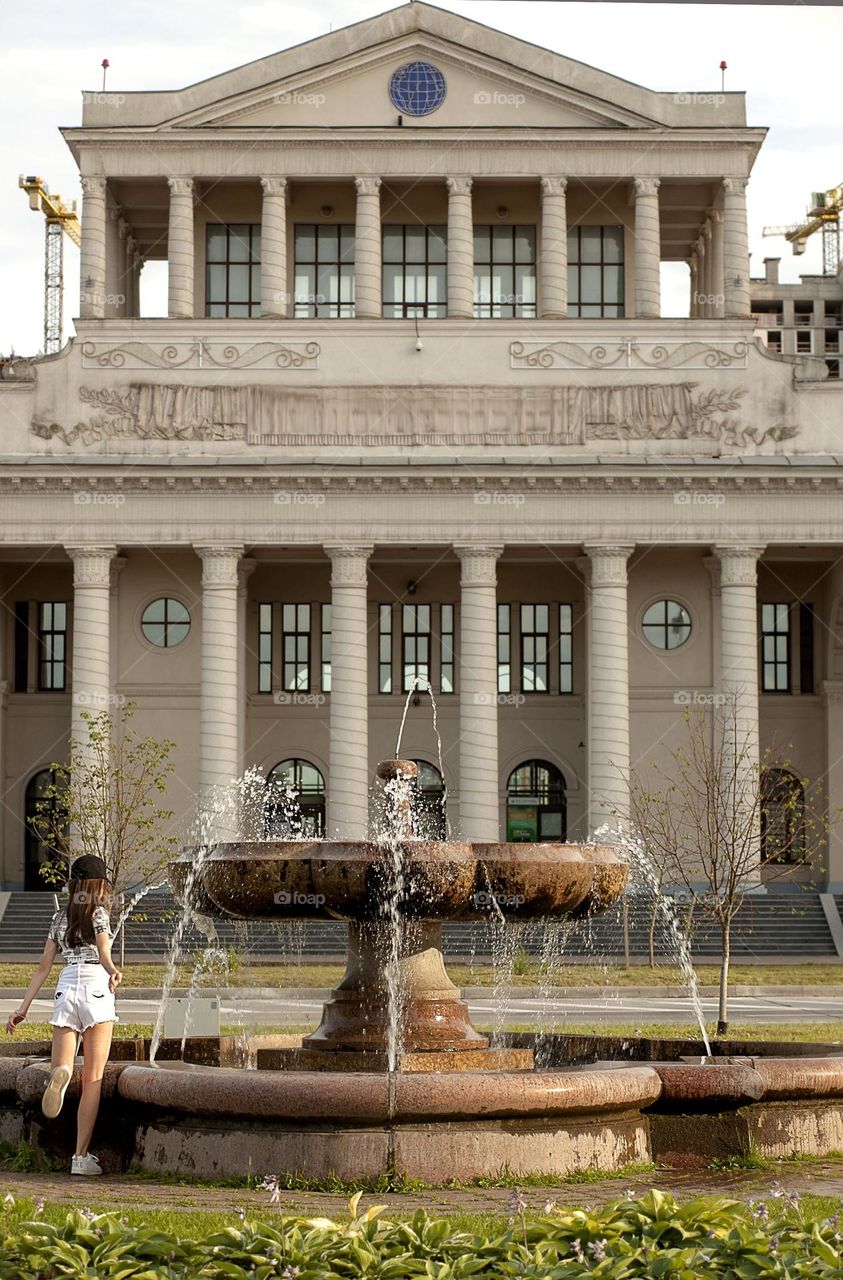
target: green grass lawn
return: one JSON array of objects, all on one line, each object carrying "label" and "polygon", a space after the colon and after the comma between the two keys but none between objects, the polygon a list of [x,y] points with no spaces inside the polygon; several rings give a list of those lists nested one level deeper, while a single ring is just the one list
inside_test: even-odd
[{"label": "green grass lawn", "polygon": [[[560,1021],[551,1027],[520,1023],[507,1024],[502,1030],[516,1032],[549,1032],[574,1035],[609,1035],[621,1038],[677,1038],[699,1040],[698,1025],[687,1020],[667,1023],[614,1024],[597,1022],[568,1024]],[[835,1044],[843,1044],[843,1024],[839,1021],[781,1024],[755,1024],[736,1021],[730,1025],[727,1039]],[[258,1026],[227,1024],[221,1028],[223,1034],[237,1034],[244,1031],[258,1035],[303,1034],[313,1029],[317,1020],[310,1024]],[[48,1039],[52,1036],[52,1027],[47,1022],[28,1022],[19,1027],[10,1038],[3,1030],[3,1042]],[[115,1038],[150,1037],[154,1029],[152,1024],[121,1022],[114,1027]],[[715,1023],[707,1025],[709,1037],[715,1039]]]},{"label": "green grass lawn", "polygon": [[[525,971],[512,974],[511,985],[522,987],[544,984],[560,987],[617,987],[686,985],[681,970],[671,966],[635,966],[627,969],[619,966],[585,965],[561,966],[545,973],[535,964],[525,965],[522,960],[516,967]],[[344,965],[306,963],[299,965],[241,964],[225,985],[248,987],[330,987],[336,985],[344,971]],[[762,966],[731,966],[732,986],[789,985],[832,985],[843,982],[843,966],[824,964],[793,964]],[[499,977],[491,965],[449,962],[448,969],[453,981],[460,986],[494,986]],[[161,964],[129,964],[124,968],[124,988],[161,987],[166,972]],[[25,988],[32,975],[33,965],[0,963],[0,986]],[[700,986],[717,986],[719,972],[715,966],[701,964],[696,970]],[[176,974],[176,985],[189,986],[192,971],[189,966],[181,966]]]}]

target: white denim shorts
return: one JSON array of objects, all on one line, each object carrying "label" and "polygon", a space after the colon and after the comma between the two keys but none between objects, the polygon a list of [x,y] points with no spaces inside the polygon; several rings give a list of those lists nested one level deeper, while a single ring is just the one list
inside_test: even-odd
[{"label": "white denim shorts", "polygon": [[53,1014],[50,1021],[53,1026],[70,1028],[78,1032],[83,1032],[97,1023],[120,1021],[116,1014],[114,993],[109,990],[108,975],[104,967],[97,963],[66,965],[61,974],[55,991]]}]

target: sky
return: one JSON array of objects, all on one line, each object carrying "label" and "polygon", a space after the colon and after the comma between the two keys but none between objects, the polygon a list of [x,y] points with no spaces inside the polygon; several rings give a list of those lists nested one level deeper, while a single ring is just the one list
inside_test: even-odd
[{"label": "sky", "polygon": [[[76,0],[0,0],[0,107],[5,126],[0,143],[0,353],[31,354],[42,348],[44,219],[31,213],[17,175],[37,173],[67,201],[81,198],[78,173],[57,128],[81,123],[81,92],[101,88],[101,61],[109,58],[108,91],[178,88],[393,7],[385,0],[225,0]],[[790,281],[821,270],[819,237],[814,237],[804,255],[796,258],[783,238],[761,238],[762,226],[795,223],[802,217],[811,193],[843,182],[840,112],[840,56],[843,9],[801,5],[586,4],[549,0],[450,0],[444,7],[655,90],[715,93],[720,87],[720,61],[727,61],[726,89],[747,91],[747,123],[771,129],[748,185],[751,274],[763,276],[763,256],[782,256],[781,279]],[[78,306],[78,250],[65,240],[65,337],[69,336]],[[162,314],[165,266],[152,263],[142,286],[142,307]],[[682,266],[671,263],[664,276],[664,312],[680,315],[683,298]]]}]

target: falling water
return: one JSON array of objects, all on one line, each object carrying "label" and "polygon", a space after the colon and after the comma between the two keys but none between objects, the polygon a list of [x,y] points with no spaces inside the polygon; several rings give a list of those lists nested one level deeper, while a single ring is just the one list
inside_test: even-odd
[{"label": "falling water", "polygon": [[707,1057],[713,1056],[707,1032],[697,976],[692,960],[687,933],[680,926],[672,899],[662,892],[642,839],[633,833],[621,831],[605,826],[594,832],[594,842],[599,843],[611,843],[630,866],[633,877],[632,892],[642,886],[654,898],[660,917],[672,944],[672,948],[687,984],[690,998]]}]

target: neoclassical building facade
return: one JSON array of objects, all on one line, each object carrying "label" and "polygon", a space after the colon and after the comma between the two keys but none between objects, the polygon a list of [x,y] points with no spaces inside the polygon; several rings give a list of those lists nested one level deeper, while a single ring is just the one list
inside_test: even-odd
[{"label": "neoclassical building facade", "polygon": [[[428,809],[466,838],[582,838],[627,809],[628,769],[643,769],[679,740],[683,710],[735,698],[751,750],[780,752],[834,812],[843,805],[843,473],[839,453],[843,390],[818,355],[774,353],[756,338],[750,305],[745,189],[765,131],[747,125],[743,94],[656,93],[420,2],[174,92],[87,94],[81,126],[63,130],[82,178],[82,301],[75,336],[57,356],[8,362],[0,371],[1,773],[0,886],[37,888],[41,849],[28,821],[51,764],[84,729],[83,712],[135,702],[138,729],[175,742],[169,802],[184,823],[201,797],[254,766],[298,788],[306,827],[354,838],[365,833],[374,763],[392,752],[408,698],[401,752],[420,761]],[[785,868],[789,880],[843,886],[843,843],[834,836],[822,859]],[[688,264],[689,316],[662,316],[660,263]],[[168,315],[141,315],[140,278],[145,263],[168,261]]]}]

